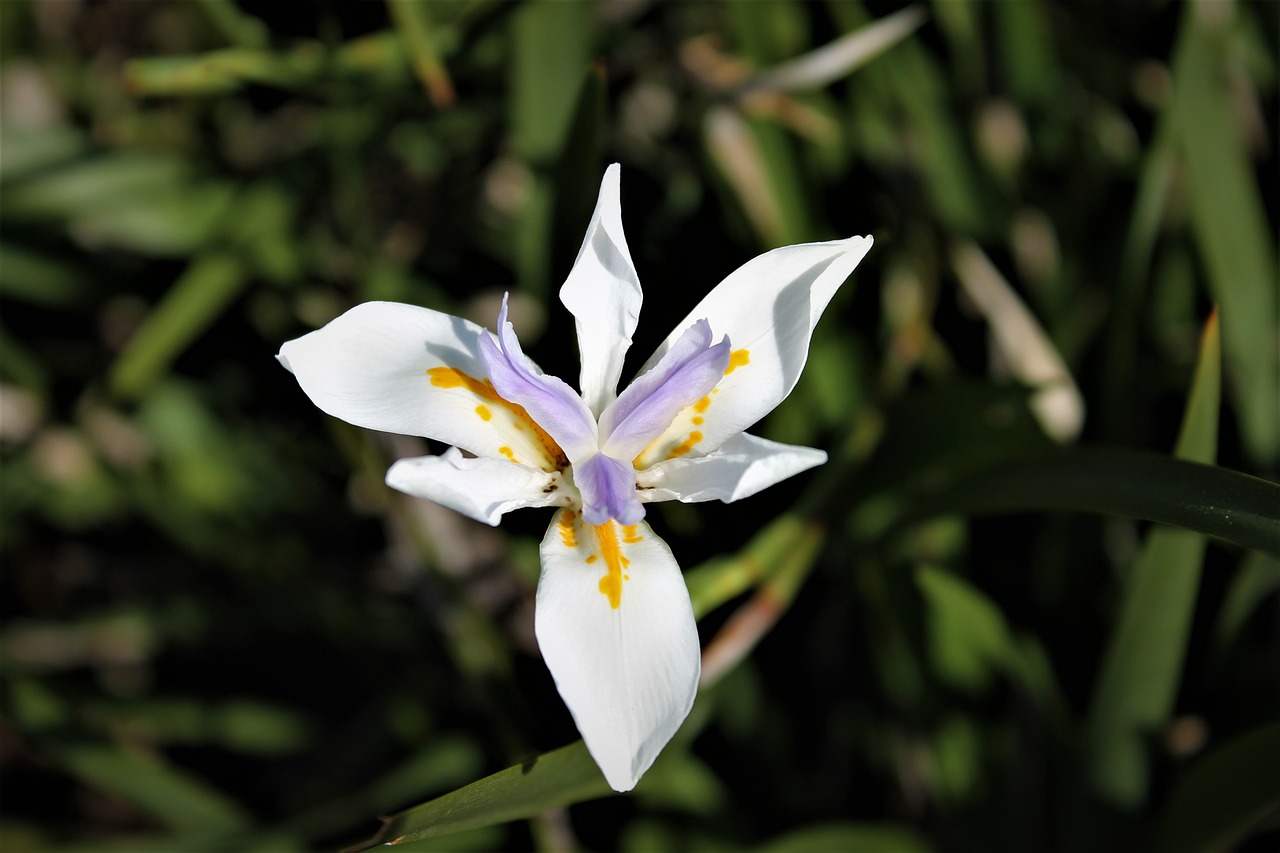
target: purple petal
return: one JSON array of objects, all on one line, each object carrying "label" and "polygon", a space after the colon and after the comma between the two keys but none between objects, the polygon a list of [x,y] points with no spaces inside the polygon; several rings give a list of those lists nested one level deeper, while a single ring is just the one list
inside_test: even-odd
[{"label": "purple petal", "polygon": [[635,471],[631,465],[599,452],[574,466],[574,480],[583,500],[583,517],[590,525],[602,524],[611,518],[625,525],[638,523],[645,515],[645,510],[638,497],[635,485]]},{"label": "purple petal", "polygon": [[688,328],[652,369],[637,378],[601,416],[602,451],[615,458],[632,459],[669,426],[678,413],[712,391],[724,374],[730,355],[730,344],[727,337],[712,346],[710,325],[704,320],[700,320]]},{"label": "purple petal", "polygon": [[497,344],[492,335],[482,334],[479,341],[479,355],[488,376],[498,394],[508,401],[522,406],[535,422],[553,438],[571,461],[575,462],[596,451],[596,424],[589,410],[573,389],[557,377],[542,374],[523,353],[512,326],[507,320],[507,294],[504,295],[497,326]]}]

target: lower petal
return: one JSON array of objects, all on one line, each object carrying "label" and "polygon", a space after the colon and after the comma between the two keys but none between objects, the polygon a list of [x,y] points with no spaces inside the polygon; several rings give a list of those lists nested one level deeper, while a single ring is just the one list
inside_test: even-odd
[{"label": "lower petal", "polygon": [[514,509],[564,504],[573,498],[558,474],[498,459],[465,457],[457,448],[451,448],[442,455],[401,459],[392,465],[386,476],[386,484],[402,492],[440,504],[481,522],[495,527],[503,514]]},{"label": "lower petal", "polygon": [[719,449],[705,456],[672,458],[637,473],[640,499],[647,501],[678,500],[684,502],[718,500],[728,503],[748,497],[774,484],[825,462],[828,455],[823,451],[801,446],[787,445],[742,433],[725,442]]},{"label": "lower petal", "polygon": [[589,525],[573,510],[560,510],[555,517],[541,546],[542,575],[538,586],[535,627],[541,652],[588,748],[611,787],[620,792],[632,789],[685,719],[693,703],[700,671],[699,639],[689,597],[680,569],[666,544],[644,523],[623,526],[611,520],[600,526]]}]

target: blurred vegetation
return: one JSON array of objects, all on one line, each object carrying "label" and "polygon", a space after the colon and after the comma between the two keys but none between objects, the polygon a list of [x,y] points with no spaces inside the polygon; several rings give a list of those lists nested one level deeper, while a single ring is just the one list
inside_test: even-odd
[{"label": "blurred vegetation", "polygon": [[[0,4],[0,540],[3,555],[0,849],[9,850],[327,850],[374,837],[379,816],[410,807],[382,830],[418,849],[769,850],[1264,850],[1280,845],[1280,487],[1280,321],[1277,317],[1277,3],[944,0],[906,11],[898,2],[354,2],[11,0]],[[779,244],[873,233],[877,245],[823,318],[801,386],[759,429],[775,439],[829,448],[831,464],[739,505],[660,505],[653,520],[684,565],[700,621],[709,680],[688,722],[633,797],[608,797],[537,654],[530,623],[543,514],[517,514],[497,532],[386,490],[381,479],[391,459],[440,449],[339,424],[317,412],[273,357],[279,346],[367,299],[410,301],[493,324],[498,294],[510,288],[526,345],[551,373],[576,377],[572,323],[553,297],[579,246],[605,163],[623,163],[623,217],[647,298],[632,362],[636,366],[701,295],[747,258]]]}]

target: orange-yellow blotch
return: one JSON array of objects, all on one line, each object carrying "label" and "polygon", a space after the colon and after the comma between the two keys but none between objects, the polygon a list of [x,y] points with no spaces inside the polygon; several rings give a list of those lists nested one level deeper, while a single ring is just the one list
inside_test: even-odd
[{"label": "orange-yellow blotch", "polygon": [[505,445],[498,448],[498,452],[512,462],[519,464],[519,461],[515,458],[513,449]]},{"label": "orange-yellow blotch", "polygon": [[[568,466],[567,457],[556,441],[537,424],[522,406],[508,401],[498,394],[489,380],[479,380],[454,368],[444,367],[429,368],[426,372],[431,378],[431,385],[442,388],[463,388],[491,404],[499,406],[510,412],[515,417],[517,429],[526,424],[531,429],[545,450],[549,461],[548,470],[562,470]],[[475,410],[484,420],[490,420],[480,410],[490,411],[482,405]]]},{"label": "orange-yellow blotch", "polygon": [[701,432],[695,430],[690,433],[684,442],[676,446],[668,453],[667,458],[672,459],[682,456],[690,452],[696,444],[700,442],[704,437]]},{"label": "orange-yellow blotch", "polygon": [[725,370],[725,375],[731,374],[736,368],[747,365],[750,361],[749,350],[745,349],[731,351],[728,365]]},{"label": "orange-yellow blotch", "polygon": [[571,510],[565,510],[560,517],[557,527],[562,540],[562,544],[568,548],[573,548],[577,546],[576,537],[575,522],[576,514]]},{"label": "orange-yellow blotch", "polygon": [[624,543],[631,544],[637,543],[644,540],[637,532],[637,525],[627,525],[623,527],[623,539]]},{"label": "orange-yellow blotch", "polygon": [[599,556],[598,554],[592,554],[585,559],[585,563],[589,564],[593,564],[598,560]]},{"label": "orange-yellow blotch", "polygon": [[706,412],[710,405],[711,401],[709,396],[705,396],[693,405],[694,410],[701,414]]},{"label": "orange-yellow blotch", "polygon": [[478,416],[484,421],[490,421],[492,417],[492,414],[488,407],[483,404],[476,406],[475,410]]},{"label": "orange-yellow blotch", "polygon": [[600,553],[606,564],[606,574],[600,579],[599,590],[609,601],[611,608],[617,610],[620,606],[624,576],[623,570],[631,561],[622,554],[616,522],[611,519],[600,525],[594,526],[594,532],[600,547]]},{"label": "orange-yellow blotch", "polygon": [[695,425],[702,425],[705,419],[699,416],[692,417],[692,423]]}]

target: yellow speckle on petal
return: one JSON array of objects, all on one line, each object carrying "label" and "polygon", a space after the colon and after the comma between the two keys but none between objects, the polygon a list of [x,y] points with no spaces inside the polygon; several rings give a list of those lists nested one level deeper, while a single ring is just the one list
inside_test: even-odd
[{"label": "yellow speckle on petal", "polygon": [[725,370],[725,376],[733,373],[736,368],[747,365],[750,360],[749,350],[745,349],[731,351],[728,365]]},{"label": "yellow speckle on petal", "polygon": [[599,556],[598,554],[592,554],[585,559],[585,563],[589,564],[593,564],[598,560]]},{"label": "yellow speckle on petal", "polygon": [[[517,430],[525,426],[531,429],[545,450],[549,465],[548,470],[564,470],[568,465],[568,458],[556,441],[537,424],[522,406],[509,401],[499,395],[489,380],[479,380],[457,369],[448,367],[437,367],[426,370],[433,386],[446,389],[460,388],[473,393],[487,403],[501,407],[514,415]],[[476,408],[477,415],[487,421],[492,412],[482,404]]]},{"label": "yellow speckle on petal", "polygon": [[686,454],[690,452],[696,444],[700,442],[704,437],[701,432],[696,430],[689,433],[685,441],[671,450],[667,455],[667,459],[673,459]]},{"label": "yellow speckle on petal", "polygon": [[710,405],[711,401],[709,396],[705,396],[693,405],[694,410],[701,414],[706,412]]},{"label": "yellow speckle on petal", "polygon": [[702,425],[705,419],[699,416],[692,417],[692,423],[695,425]]},{"label": "yellow speckle on petal", "polygon": [[565,510],[560,517],[557,526],[564,546],[568,548],[575,548],[577,544],[576,539],[575,521],[576,515],[574,511],[570,510]]},{"label": "yellow speckle on petal", "polygon": [[[594,526],[594,531],[607,569],[606,574],[599,580],[599,590],[609,601],[611,608],[617,610],[620,606],[625,569],[631,561],[623,555],[618,537],[617,523],[610,519],[603,524]],[[632,542],[632,538],[628,537],[623,541]],[[627,529],[635,530],[633,526],[624,530],[624,536]]]},{"label": "yellow speckle on petal", "polygon": [[513,449],[505,445],[498,448],[498,452],[512,462],[519,464],[519,461],[515,458]]},{"label": "yellow speckle on petal", "polygon": [[644,540],[637,532],[637,525],[627,525],[623,527],[623,539],[624,543],[631,544],[637,543]]},{"label": "yellow speckle on petal", "polygon": [[476,406],[475,410],[477,414],[482,420],[487,422],[492,419],[492,414],[488,407],[482,404]]}]

